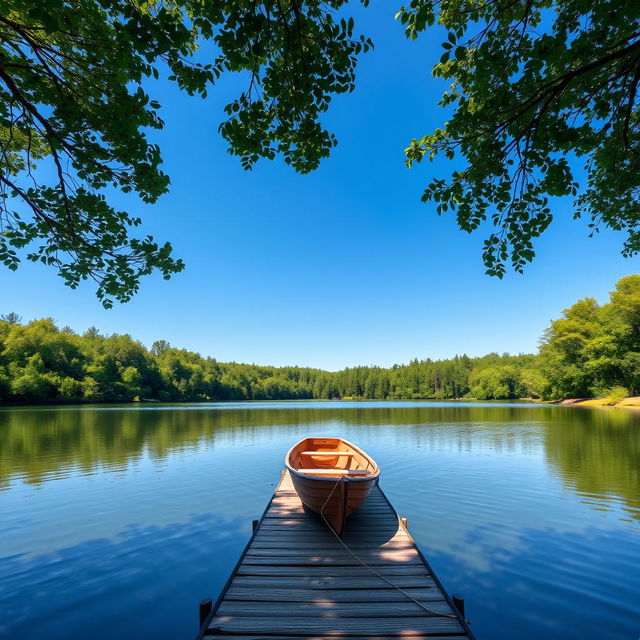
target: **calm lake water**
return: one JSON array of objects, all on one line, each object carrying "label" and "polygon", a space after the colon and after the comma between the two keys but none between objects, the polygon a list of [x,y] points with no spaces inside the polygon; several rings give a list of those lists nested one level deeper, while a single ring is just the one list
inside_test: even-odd
[{"label": "calm lake water", "polygon": [[0,637],[23,639],[190,639],[196,634],[198,601],[219,592],[249,537],[252,519],[260,516],[280,476],[284,454],[291,444],[305,435],[341,435],[363,447],[382,467],[381,484],[448,590],[462,594],[477,640],[522,639],[638,639],[640,635],[640,413],[619,409],[605,410],[516,404],[291,402],[273,403],[27,408],[0,409]]}]

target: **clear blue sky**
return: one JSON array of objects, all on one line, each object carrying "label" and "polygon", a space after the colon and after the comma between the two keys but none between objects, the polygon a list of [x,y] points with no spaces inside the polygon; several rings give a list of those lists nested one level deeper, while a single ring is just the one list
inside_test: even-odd
[{"label": "clear blue sky", "polygon": [[432,205],[420,203],[420,194],[432,175],[447,176],[445,164],[426,164],[408,171],[403,164],[403,150],[409,140],[442,124],[447,116],[437,103],[444,85],[430,76],[431,65],[439,58],[441,37],[431,33],[416,42],[406,41],[390,3],[375,3],[365,11],[358,8],[358,25],[375,40],[376,49],[361,60],[356,92],[335,100],[325,120],[341,144],[313,175],[298,176],[281,161],[262,161],[253,172],[243,172],[237,158],[229,156],[217,130],[223,107],[241,89],[237,78],[228,78],[204,101],[182,95],[169,82],[160,82],[151,89],[162,104],[166,128],[157,137],[172,181],[171,192],[152,207],[120,195],[116,199],[144,218],[143,231],[173,242],[175,253],[187,262],[187,270],[167,282],[156,276],[144,280],[140,294],[130,303],[103,310],[89,282],[76,291],[69,290],[51,269],[26,263],[15,273],[0,269],[0,312],[16,311],[26,319],[48,316],[81,332],[93,324],[106,333],[129,333],[149,345],[157,338],[227,361],[307,365],[333,369],[359,364],[389,365],[416,357],[447,357],[461,352],[476,356],[491,351],[532,352],[548,322],[581,296],[591,295],[604,302],[618,277],[638,271],[638,260],[621,258],[622,235],[609,232],[588,240],[586,223],[571,221],[570,201],[554,203],[555,222],[537,245],[537,258],[523,276],[513,274],[501,281],[485,276],[481,259],[482,233],[468,235],[458,230],[452,217],[438,218]]}]

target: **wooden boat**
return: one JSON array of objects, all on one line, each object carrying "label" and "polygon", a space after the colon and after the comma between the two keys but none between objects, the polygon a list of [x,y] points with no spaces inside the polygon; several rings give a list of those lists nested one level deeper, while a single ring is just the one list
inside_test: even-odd
[{"label": "wooden boat", "polygon": [[295,444],[286,455],[285,463],[291,475],[295,489],[303,505],[323,516],[337,534],[342,535],[346,519],[362,505],[377,482],[380,471],[374,460],[353,444],[341,438],[330,438],[308,437]]}]

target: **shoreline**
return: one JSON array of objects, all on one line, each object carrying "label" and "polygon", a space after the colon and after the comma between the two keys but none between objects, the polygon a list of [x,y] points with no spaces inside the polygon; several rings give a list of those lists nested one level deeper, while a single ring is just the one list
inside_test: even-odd
[{"label": "shoreline", "polygon": [[0,409],[10,408],[53,407],[90,407],[136,405],[178,405],[211,404],[296,403],[338,403],[342,402],[365,403],[412,402],[427,403],[475,403],[488,406],[515,403],[531,404],[549,406],[600,408],[620,408],[640,410],[640,396],[624,398],[617,402],[613,402],[608,398],[566,398],[562,400],[550,400],[546,401],[539,398],[522,398],[479,400],[471,397],[438,399],[432,398],[377,398],[351,397],[326,399],[320,398],[247,399],[237,400],[200,399],[162,400],[153,398],[130,400],[68,400],[40,402],[24,402],[0,399]]},{"label": "shoreline", "polygon": [[612,402],[607,398],[569,398],[559,401],[551,401],[544,403],[546,404],[562,406],[575,407],[602,408],[615,408],[640,409],[640,396],[633,396],[624,398],[617,402]]}]

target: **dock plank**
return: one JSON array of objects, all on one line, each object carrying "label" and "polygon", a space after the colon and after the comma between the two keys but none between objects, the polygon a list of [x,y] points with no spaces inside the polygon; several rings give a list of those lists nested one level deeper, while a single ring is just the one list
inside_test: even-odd
[{"label": "dock plank", "polygon": [[[336,602],[328,598],[308,602],[296,601],[296,606],[289,609],[288,613],[289,617],[296,617],[333,618],[337,617],[352,618],[371,617],[375,618],[392,617],[413,617],[422,615],[422,610],[417,604],[405,598],[404,600],[388,602],[382,608],[379,602]],[[278,607],[274,607],[271,601],[264,602],[252,601],[233,601],[225,600],[218,609],[218,616],[236,616],[240,615],[264,617],[278,616],[282,614]],[[443,600],[429,602],[428,607],[432,610],[444,613],[448,612],[448,603]]]},{"label": "dock plank", "polygon": [[[395,589],[359,589],[325,590],[320,593],[314,589],[286,588],[274,588],[268,589],[237,586],[230,588],[225,597],[225,601],[230,600],[276,602],[282,601],[291,602],[316,602],[326,600],[337,603],[344,602],[390,602],[407,601],[406,595]],[[432,588],[406,588],[405,591],[414,598],[423,603],[444,600],[443,596],[438,589]]]},{"label": "dock plank", "polygon": [[284,609],[281,616],[217,615],[208,628],[215,633],[230,633],[234,634],[254,633],[257,628],[264,634],[301,635],[321,634],[330,636],[384,634],[399,635],[403,637],[419,635],[450,633],[460,633],[464,630],[458,620],[443,617],[420,615],[413,617],[403,616],[391,618],[386,617],[336,618],[322,618],[306,616],[299,617],[290,615],[291,606]]},{"label": "dock plank", "polygon": [[216,640],[273,640],[280,637],[289,640],[335,640],[342,637],[351,640],[415,640],[474,639],[467,624],[455,609],[407,530],[380,489],[376,486],[362,508],[349,518],[342,540],[348,550],[328,528],[319,516],[304,509],[295,491],[289,474],[285,472],[242,557],[207,621],[200,630],[199,639],[215,636]]},{"label": "dock plank", "polygon": [[[290,566],[275,566],[249,565],[241,564],[237,571],[237,575],[266,575],[316,577],[326,576],[329,577],[338,577],[336,566],[306,566],[302,567]],[[422,565],[414,565],[392,566],[383,565],[376,567],[376,571],[386,576],[393,575],[421,575],[425,576],[430,575],[427,569]],[[365,567],[360,566],[351,568],[349,572],[351,577],[371,577],[371,571]]]},{"label": "dock plank", "polygon": [[[260,586],[264,588],[291,587],[321,589],[385,589],[390,586],[374,575],[351,577],[351,567],[348,571],[349,576],[342,575],[321,577],[295,577],[237,576],[233,583],[242,586]],[[435,582],[432,577],[420,575],[396,576],[392,581],[396,587],[403,588],[414,587],[418,588],[435,587]]]}]

